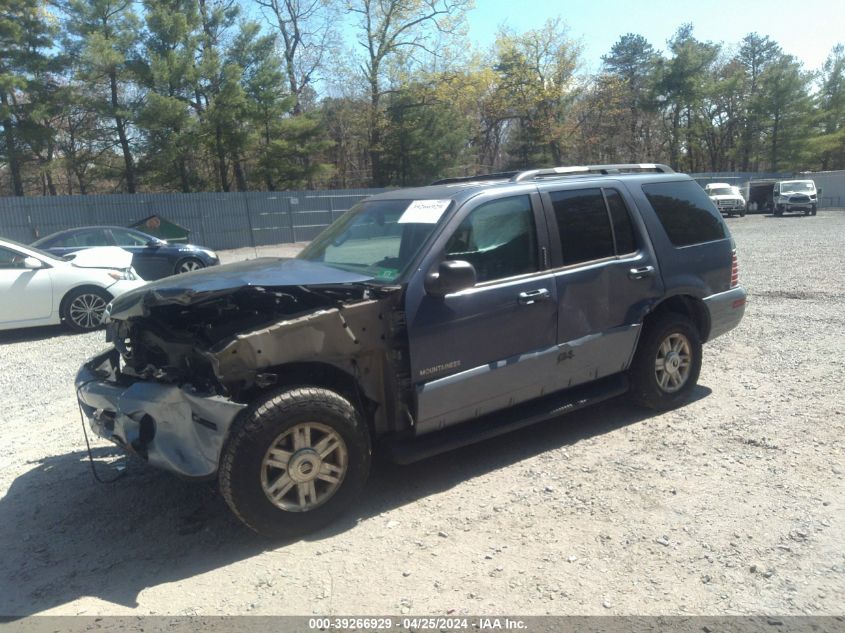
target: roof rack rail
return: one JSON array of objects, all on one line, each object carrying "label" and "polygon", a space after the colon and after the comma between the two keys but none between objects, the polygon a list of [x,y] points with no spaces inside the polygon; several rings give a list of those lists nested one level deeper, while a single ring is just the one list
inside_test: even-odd
[{"label": "roof rack rail", "polygon": [[666,173],[676,173],[668,166],[663,164],[647,163],[628,163],[624,164],[590,165],[584,166],[565,166],[530,170],[519,172],[510,178],[511,182],[520,182],[533,179],[595,174],[600,175],[608,175],[626,173],[641,173],[645,172]]},{"label": "roof rack rail", "polygon": [[485,174],[481,174],[473,176],[455,177],[444,178],[436,180],[430,183],[430,185],[439,185],[466,182],[473,182],[495,180],[509,180],[522,173],[518,171],[509,171],[507,172],[502,172]]}]

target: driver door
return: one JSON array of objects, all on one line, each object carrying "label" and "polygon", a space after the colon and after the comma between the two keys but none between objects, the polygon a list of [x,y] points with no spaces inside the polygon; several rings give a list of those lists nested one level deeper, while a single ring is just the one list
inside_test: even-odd
[{"label": "driver door", "polygon": [[416,434],[428,433],[542,395],[556,363],[557,304],[554,278],[544,268],[547,235],[538,197],[528,194],[482,201],[459,213],[458,225],[452,229],[434,264],[447,260],[464,260],[474,265],[478,280],[474,287],[443,297],[426,295],[420,284],[421,274],[412,282],[407,295],[419,297],[418,303],[407,306],[411,372],[417,400]]}]

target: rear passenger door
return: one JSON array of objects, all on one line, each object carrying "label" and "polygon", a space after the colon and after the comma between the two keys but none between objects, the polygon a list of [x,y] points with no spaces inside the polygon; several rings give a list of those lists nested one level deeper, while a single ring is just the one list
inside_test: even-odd
[{"label": "rear passenger door", "polygon": [[652,247],[639,214],[631,213],[632,203],[620,182],[604,181],[599,185],[586,186],[582,183],[547,185],[541,188],[551,239],[552,262],[558,303],[558,378],[563,388],[601,378],[627,369],[638,339],[641,321],[649,306],[662,294],[663,288]]}]

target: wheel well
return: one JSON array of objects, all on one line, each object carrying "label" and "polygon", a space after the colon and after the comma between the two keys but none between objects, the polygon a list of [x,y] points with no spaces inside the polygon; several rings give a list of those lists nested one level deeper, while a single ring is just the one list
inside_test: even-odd
[{"label": "wheel well", "polygon": [[69,297],[75,293],[82,290],[96,290],[104,293],[113,299],[113,295],[105,288],[91,284],[77,286],[67,291],[61,300],[59,308],[59,314],[60,318],[64,318],[64,313]]},{"label": "wheel well", "polygon": [[668,298],[657,305],[645,318],[646,323],[660,315],[672,312],[681,314],[690,319],[697,329],[701,342],[705,342],[709,336],[710,326],[709,314],[707,308],[702,300],[688,295],[676,295]]},{"label": "wheel well", "polygon": [[260,394],[286,386],[313,386],[329,389],[339,394],[348,400],[364,416],[372,435],[375,431],[374,414],[377,404],[366,395],[354,376],[347,372],[335,366],[317,362],[302,362],[270,367],[263,370],[262,374],[273,374],[278,378],[273,383],[262,387],[255,385],[241,394],[239,400],[248,402],[253,400]]}]

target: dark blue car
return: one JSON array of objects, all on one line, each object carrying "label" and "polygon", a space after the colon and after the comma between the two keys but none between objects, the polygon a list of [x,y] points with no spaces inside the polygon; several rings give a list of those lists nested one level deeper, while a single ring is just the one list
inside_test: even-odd
[{"label": "dark blue car", "polygon": [[94,226],[64,230],[36,240],[32,245],[60,257],[87,248],[102,246],[116,246],[133,253],[133,267],[144,280],[155,280],[174,274],[188,272],[219,264],[219,259],[215,252],[206,248],[190,244],[172,244],[134,229],[114,226]]}]

